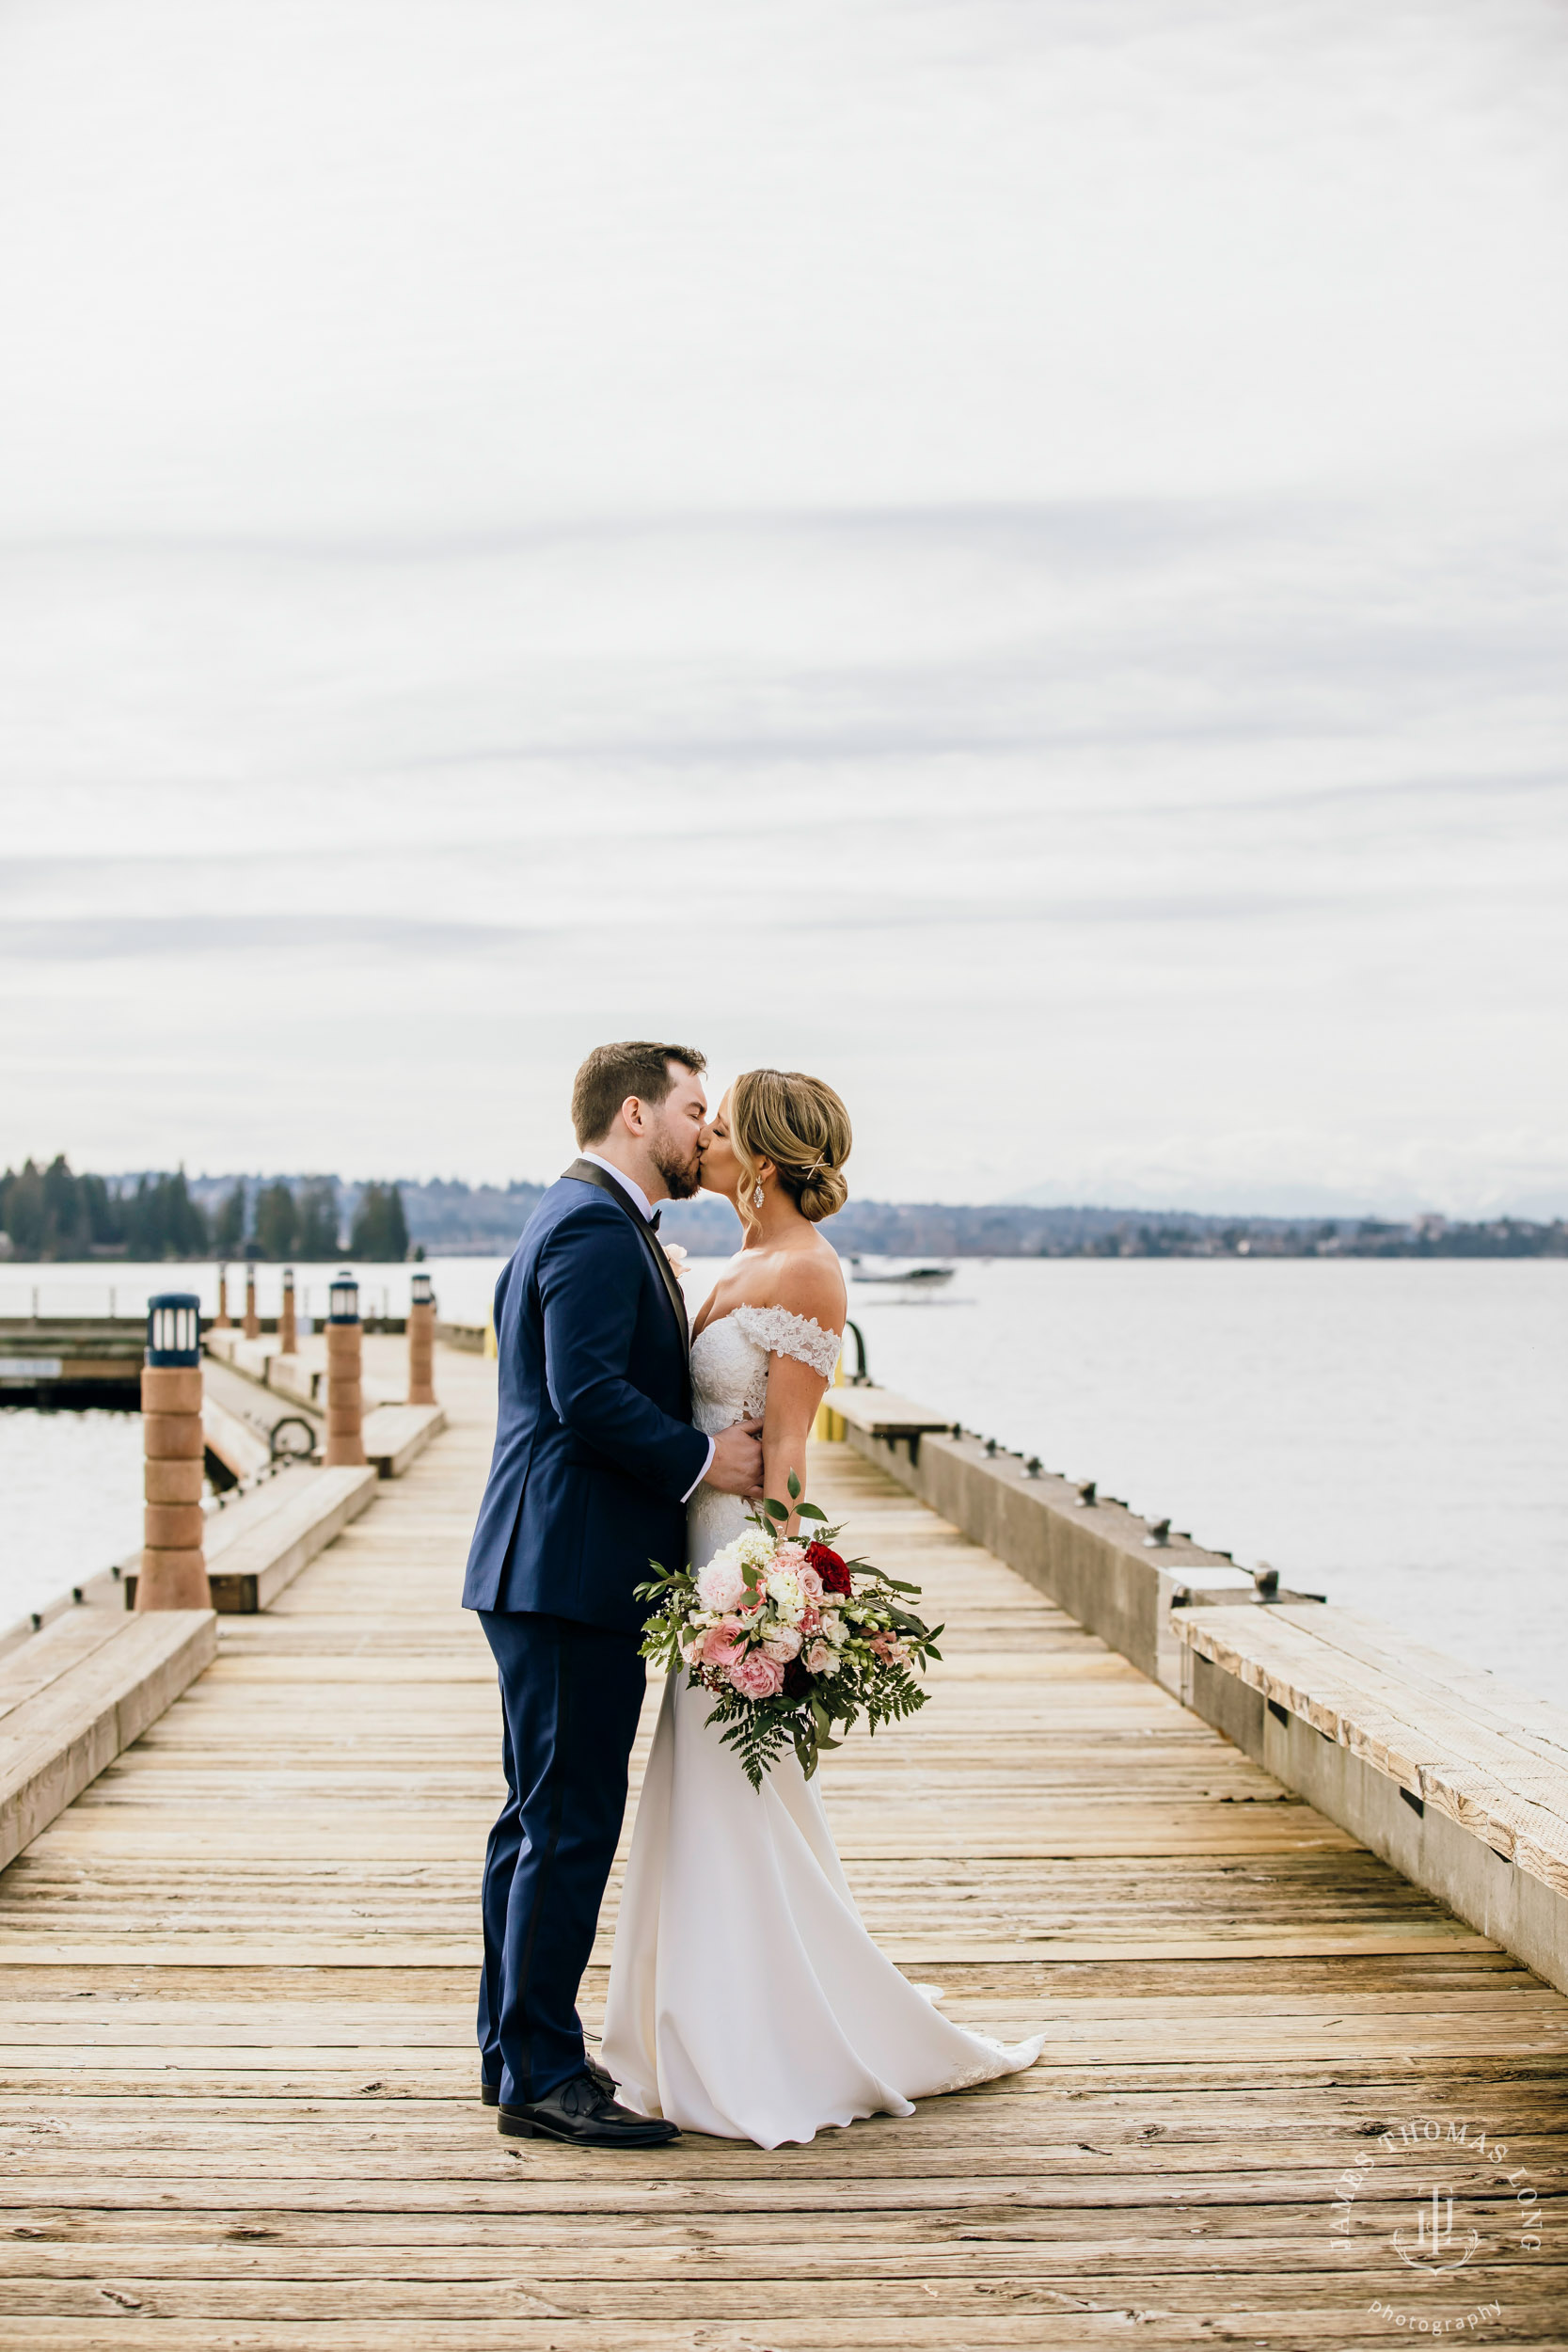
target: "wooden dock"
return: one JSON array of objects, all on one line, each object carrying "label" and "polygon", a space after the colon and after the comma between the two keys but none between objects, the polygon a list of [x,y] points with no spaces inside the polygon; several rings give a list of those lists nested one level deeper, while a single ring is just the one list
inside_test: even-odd
[{"label": "wooden dock", "polygon": [[[1563,2235],[1568,2002],[1277,1786],[1194,1715],[845,1446],[818,1448],[815,1491],[850,1518],[858,1546],[920,1581],[950,1629],[931,1704],[914,1723],[826,1759],[827,1796],[850,1876],[873,1932],[964,2022],[1049,2035],[1030,2074],[775,2153],[689,2137],[676,2149],[626,2158],[500,2141],[478,2099],[473,2029],[479,1859],[499,1792],[499,1713],[488,1651],[456,1597],[490,1439],[493,1366],[444,1350],[445,1434],[261,1616],[222,1620],[217,1662],[1,1876],[0,2346],[411,2352],[412,2346],[731,2352],[1229,2343],[1338,2352],[1500,2305],[1466,2331],[1492,2345],[1568,2343],[1568,2244]],[[1391,2239],[1444,2178],[1481,2243],[1461,2272],[1410,2266]],[[1539,2250],[1519,2245],[1520,2177],[1544,2213]],[[605,1946],[586,1987],[591,2024],[603,2002]]]}]

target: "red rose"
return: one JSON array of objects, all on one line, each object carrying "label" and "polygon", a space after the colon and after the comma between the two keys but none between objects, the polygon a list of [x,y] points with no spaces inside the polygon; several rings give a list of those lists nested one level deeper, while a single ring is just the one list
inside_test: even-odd
[{"label": "red rose", "polygon": [[824,1591],[846,1597],[852,1594],[852,1581],[848,1570],[840,1555],[824,1544],[815,1542],[807,1546],[806,1560],[820,1577]]}]

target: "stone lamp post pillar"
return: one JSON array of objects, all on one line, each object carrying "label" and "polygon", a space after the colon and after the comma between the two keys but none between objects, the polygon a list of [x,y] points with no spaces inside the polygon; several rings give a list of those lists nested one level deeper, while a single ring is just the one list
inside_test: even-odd
[{"label": "stone lamp post pillar", "polygon": [[367,1465],[362,1439],[362,1330],[357,1282],[351,1271],[343,1270],[334,1279],[329,1291],[329,1313],[326,1328],[327,1375],[327,1435],[324,1461],[328,1467]]},{"label": "stone lamp post pillar", "polygon": [[407,1327],[408,1342],[408,1378],[406,1400],[411,1405],[435,1405],[436,1401],[433,1381],[436,1304],[430,1274],[420,1271],[413,1274]]},{"label": "stone lamp post pillar", "polygon": [[150,1300],[146,1359],[140,1378],[144,1433],[144,1546],[135,1598],[136,1612],[212,1607],[205,1564],[201,1501],[204,1469],[199,1299],[193,1294],[164,1294]]},{"label": "stone lamp post pillar", "polygon": [[297,1351],[297,1332],[295,1310],[294,1270],[291,1267],[284,1267],[282,1274],[282,1297],[279,1320],[279,1353],[293,1357]]}]

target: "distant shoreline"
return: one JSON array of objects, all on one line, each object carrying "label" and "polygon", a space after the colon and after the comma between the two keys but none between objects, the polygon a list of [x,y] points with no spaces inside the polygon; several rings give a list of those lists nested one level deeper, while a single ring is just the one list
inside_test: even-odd
[{"label": "distant shoreline", "polygon": [[[337,1255],[384,1262],[510,1254],[546,1186],[519,1181],[504,1187],[407,1181],[347,1184],[331,1177],[73,1177],[62,1162],[25,1175],[39,1209],[52,1186],[61,1206],[53,1226],[41,1213],[27,1230],[19,1216],[0,1235],[0,1267],[91,1262],[110,1270],[119,1261],[321,1263]],[[1450,1219],[1433,1213],[1408,1218],[1247,1216],[1092,1206],[852,1202],[822,1229],[841,1256],[899,1261],[1069,1258],[1318,1258],[1470,1260],[1568,1257],[1568,1219]],[[664,1205],[660,1231],[696,1256],[728,1257],[740,1246],[741,1227],[733,1208],[714,1195]],[[149,1204],[167,1199],[181,1210],[138,1248],[138,1222],[149,1222]],[[17,1176],[0,1178],[0,1207],[18,1187]],[[385,1238],[370,1230],[376,1219],[389,1223]]]}]

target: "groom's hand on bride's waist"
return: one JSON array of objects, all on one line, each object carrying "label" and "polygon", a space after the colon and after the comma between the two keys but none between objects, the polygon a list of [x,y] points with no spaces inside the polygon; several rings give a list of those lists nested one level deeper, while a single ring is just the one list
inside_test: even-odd
[{"label": "groom's hand on bride's waist", "polygon": [[715,1438],[713,1457],[702,1483],[719,1491],[752,1500],[762,1496],[762,1450],[758,1434],[763,1425],[760,1420],[748,1420],[721,1432]]}]

